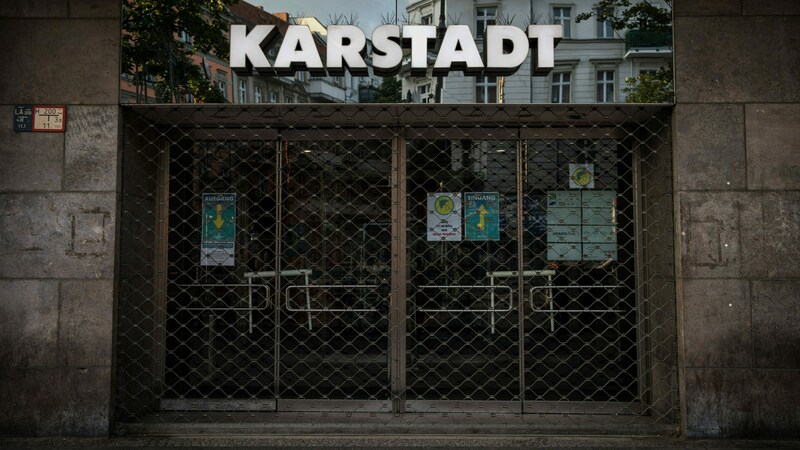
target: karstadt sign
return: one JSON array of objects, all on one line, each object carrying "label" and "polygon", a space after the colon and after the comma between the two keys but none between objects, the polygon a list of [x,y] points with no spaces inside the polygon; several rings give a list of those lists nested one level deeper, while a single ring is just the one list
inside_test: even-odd
[{"label": "karstadt sign", "polygon": [[[315,75],[342,75],[346,69],[355,76],[368,75],[368,67],[365,60],[367,41],[363,30],[351,25],[332,25],[327,28],[327,42],[324,63],[310,29],[303,25],[289,25],[284,35],[273,64],[269,62],[265,54],[271,48],[279,34],[275,25],[258,25],[248,32],[246,25],[232,25],[230,32],[230,67],[240,75],[250,75],[254,70],[262,74],[290,75],[297,71],[306,70]],[[529,49],[533,49],[532,71],[534,75],[546,75],[554,68],[554,50],[562,36],[562,27],[558,25],[530,25],[526,31],[513,26],[501,25],[487,25],[483,52],[479,51],[468,25],[452,25],[447,28],[439,46],[432,69],[435,75],[446,75],[451,71],[462,71],[467,75],[510,75],[517,72],[527,57]],[[397,74],[403,65],[404,49],[410,49],[410,69],[413,76],[423,76],[429,68],[428,51],[436,48],[436,27],[432,25],[383,25],[376,28],[372,35],[372,66],[375,74],[385,76]]]}]

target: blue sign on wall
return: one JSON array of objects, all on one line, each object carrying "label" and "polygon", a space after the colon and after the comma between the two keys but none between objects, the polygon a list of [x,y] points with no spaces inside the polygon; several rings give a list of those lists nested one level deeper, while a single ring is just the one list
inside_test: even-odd
[{"label": "blue sign on wall", "polygon": [[465,236],[466,240],[479,241],[499,240],[499,193],[495,192],[479,192],[475,193],[467,192],[465,195]]},{"label": "blue sign on wall", "polygon": [[28,104],[26,105],[15,105],[14,108],[14,124],[13,122],[14,131],[21,132],[28,132],[32,131],[32,127],[33,105]]}]

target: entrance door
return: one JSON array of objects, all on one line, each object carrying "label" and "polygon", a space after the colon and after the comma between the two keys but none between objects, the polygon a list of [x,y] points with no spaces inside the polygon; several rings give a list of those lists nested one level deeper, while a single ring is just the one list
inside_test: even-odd
[{"label": "entrance door", "polygon": [[349,133],[340,140],[333,134],[288,132],[283,135],[281,165],[280,243],[276,284],[278,291],[277,334],[279,410],[299,411],[390,411],[388,314],[391,291],[390,280],[391,258],[391,160],[392,142],[390,138],[379,139],[374,133]]},{"label": "entrance door", "polygon": [[285,411],[419,413],[606,414],[671,423],[676,411],[672,202],[668,119],[644,107],[481,105],[473,108],[417,105],[337,105],[329,107],[293,105],[171,109],[150,106],[127,110],[123,173],[118,331],[118,419],[140,421],[151,415],[175,424],[211,410],[222,421],[257,420]]},{"label": "entrance door", "polygon": [[407,257],[408,261],[407,328],[406,412],[520,412],[519,305],[521,293],[517,287],[518,247],[515,205],[517,201],[517,142],[511,131],[486,129],[471,135],[465,130],[453,131],[424,129],[412,131],[407,136]]},{"label": "entrance door", "polygon": [[274,288],[267,280],[251,277],[253,273],[272,266],[275,259],[276,200],[277,188],[275,181],[277,147],[274,142],[230,140],[223,141],[183,139],[170,146],[168,152],[161,153],[162,164],[168,167],[169,180],[164,182],[159,200],[165,219],[158,222],[168,225],[166,249],[167,270],[155,267],[160,276],[166,276],[166,292],[156,291],[161,306],[154,309],[154,319],[164,318],[165,327],[156,330],[150,339],[163,337],[163,344],[155,347],[163,352],[159,361],[163,361],[163,385],[159,405],[162,411],[187,411],[274,410],[276,396]]}]

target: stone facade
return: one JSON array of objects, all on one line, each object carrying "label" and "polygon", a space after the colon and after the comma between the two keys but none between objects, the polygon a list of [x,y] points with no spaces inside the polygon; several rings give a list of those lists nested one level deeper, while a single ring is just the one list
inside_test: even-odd
[{"label": "stone facade", "polygon": [[[800,66],[800,2],[785,0],[675,0],[675,57],[676,95],[674,147],[678,330],[681,337],[682,427],[688,437],[800,436],[800,389],[796,386],[800,371],[800,201],[800,81],[795,70]],[[113,326],[119,174],[119,3],[86,0],[0,3],[0,42],[9,58],[0,70],[0,115],[7,124],[0,127],[0,153],[3,159],[0,195],[2,246],[0,274],[0,434],[102,436],[111,433]],[[68,130],[64,133],[14,133],[9,124],[14,103],[66,104]]]},{"label": "stone facade", "polygon": [[[120,2],[80,0],[26,2],[4,2],[0,7],[0,44],[10,57],[0,72],[0,110],[6,126],[0,127],[0,153],[3,159],[0,180],[0,226],[2,230],[0,265],[0,418],[0,434],[105,436],[110,432],[112,389],[112,336],[116,234],[119,131],[119,96]],[[11,131],[14,104],[66,105],[66,133],[22,133]]]},{"label": "stone facade", "polygon": [[722,0],[695,1],[676,0],[674,6],[675,66],[677,106],[675,110],[676,228],[678,283],[679,332],[683,335],[682,382],[683,427],[689,437],[771,437],[800,435],[800,411],[797,407],[800,393],[795,380],[800,376],[800,330],[795,323],[800,311],[799,279],[800,264],[800,174],[800,82],[796,72],[800,64],[800,38],[794,30],[800,25],[800,3],[788,1]]}]

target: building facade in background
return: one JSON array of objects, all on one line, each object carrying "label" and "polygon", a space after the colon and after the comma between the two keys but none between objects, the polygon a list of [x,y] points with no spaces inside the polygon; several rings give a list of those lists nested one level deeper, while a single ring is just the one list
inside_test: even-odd
[{"label": "building facade in background", "polygon": [[[593,18],[578,23],[577,15],[597,10],[597,1],[581,0],[569,2],[522,0],[479,1],[465,0],[445,0],[444,19],[446,24],[456,23],[469,26],[480,51],[486,25],[512,25],[525,29],[532,24],[560,24],[563,28],[563,38],[557,46],[555,68],[548,76],[532,76],[529,57],[518,72],[510,76],[468,76],[454,72],[445,77],[413,77],[407,70],[402,74],[404,99],[416,103],[434,103],[437,97],[437,85],[440,89],[440,103],[625,103],[625,79],[646,72],[654,72],[672,65],[671,33],[662,33],[644,30],[613,30],[609,22],[602,22]],[[438,25],[442,16],[442,0],[411,0],[407,10],[407,19],[411,24]],[[667,7],[666,3],[661,0],[650,2],[659,7]],[[428,57],[435,58],[435,52]]]},{"label": "building facade in background", "polygon": [[[628,131],[668,146],[671,152],[615,153],[643,180],[663,180],[643,200],[655,202],[646,217],[655,225],[666,225],[665,246],[654,253],[674,264],[674,279],[661,280],[675,290],[661,311],[675,314],[664,327],[678,351],[667,355],[678,368],[659,380],[672,383],[679,398],[668,431],[692,438],[799,437],[800,371],[800,263],[800,180],[794,167],[800,166],[800,82],[794,69],[800,66],[800,3],[777,0],[674,0],[675,105],[664,105],[663,136],[653,132],[650,121],[630,128],[623,122],[645,108],[632,106],[633,114],[610,114],[598,132]],[[170,179],[165,158],[191,153],[179,139],[157,147],[150,133],[163,130],[183,138],[180,122],[196,111],[226,120],[226,107],[161,108],[165,118],[130,141],[122,138],[125,126],[159,108],[120,106],[120,4],[115,2],[50,1],[45,8],[26,2],[0,2],[0,44],[8,51],[9,63],[0,67],[0,109],[10,121],[21,105],[62,105],[67,113],[63,132],[17,132],[10,126],[0,127],[0,152],[3,156],[0,198],[3,249],[0,271],[0,434],[35,436],[109,436],[117,432],[116,391],[121,387],[117,341],[126,335],[117,323],[121,263],[153,273],[168,273],[167,265],[154,266],[147,248],[121,240],[122,230],[148,233],[159,246],[169,223],[157,222],[160,232],[141,219],[168,205],[167,198],[125,191],[126,182],[143,185],[131,173],[129,145],[153,151],[141,154],[141,171],[162,181]],[[391,171],[387,163],[368,173],[352,160],[334,157],[334,149],[378,159],[410,148],[386,144],[386,128],[361,128],[358,115],[339,116],[340,123],[359,129],[350,146],[302,146],[277,148],[281,138],[265,129],[237,129],[233,134],[273,153],[259,163],[273,170],[241,170],[241,176],[262,179],[259,189],[268,193],[277,180],[291,182],[290,200],[323,194],[321,175],[333,166],[362,181],[364,188],[347,195],[383,194],[370,211],[338,209],[335,213],[375,214],[391,207],[394,223],[402,223],[405,201],[385,195],[403,170]],[[477,139],[497,138],[479,106],[391,105],[385,109],[411,111],[414,129],[393,138],[421,141],[451,109],[474,116]],[[557,125],[543,115],[506,115],[508,121],[542,133],[538,138],[581,139],[581,117],[573,118],[572,112],[596,113],[615,107],[534,105],[565,114]],[[543,413],[497,415],[505,424],[522,423],[516,431],[542,434],[542,423],[556,423],[557,432],[590,434],[597,418],[591,414],[556,415]],[[319,420],[302,428],[295,421],[271,429],[277,434],[320,431],[320,422],[336,433],[385,432],[391,414],[366,414],[363,423],[350,418],[334,423],[330,412],[305,413]],[[436,156],[450,162],[446,149],[429,145],[410,147],[417,171],[408,174],[431,187],[407,192],[420,198],[439,189],[437,176],[452,178],[456,168],[428,162]],[[126,354],[134,367],[158,344],[157,335],[143,332],[142,324],[164,333],[150,315],[167,313],[147,302],[129,302],[141,340]],[[489,432],[503,430],[480,423],[479,414],[439,414],[409,414],[403,419],[409,427],[446,423]],[[216,344],[268,338],[267,334],[229,335],[248,328],[243,319],[219,333],[207,333],[207,322],[195,322],[184,332],[212,338]],[[298,127],[326,105],[261,107],[266,114],[291,110]],[[185,428],[206,433],[216,417],[229,417],[238,397]],[[312,334],[306,311],[290,316],[298,335],[284,335],[289,343]],[[178,173],[213,175],[229,165],[199,162]],[[415,379],[422,385],[464,374],[462,366]],[[578,58],[568,80],[557,76],[558,93],[569,80],[571,102],[579,101],[572,83],[585,59]],[[268,430],[270,412],[245,411],[249,422]],[[317,203],[296,201],[294,205],[316,215],[329,212]],[[439,122],[450,140],[467,140],[444,120]],[[551,103],[552,75],[541,90],[544,103]],[[327,359],[331,373],[354,359]],[[216,130],[199,130],[213,152]],[[321,251],[286,232],[291,244]],[[313,372],[299,359],[293,360],[297,374]],[[153,432],[163,434],[179,424],[179,417]],[[464,97],[476,98],[476,85],[464,84]],[[635,424],[616,432],[636,434],[647,432]],[[415,338],[436,342],[436,333],[419,332]],[[233,367],[249,381],[251,365]],[[339,235],[356,238],[365,234],[342,228]],[[306,306],[303,289],[294,289],[301,309]],[[156,377],[137,376],[136,383],[157,383]],[[130,389],[132,400],[143,400],[142,390]],[[389,360],[362,358],[364,364],[382,364]],[[131,278],[136,287],[148,287],[144,278]],[[373,320],[360,325],[369,330],[382,322]],[[362,143],[383,140],[373,151]],[[126,209],[125,195],[140,209]],[[665,355],[653,351],[652,361],[665,360]],[[423,215],[427,209],[421,201],[414,210]],[[354,377],[352,393],[364,387]],[[257,347],[247,348],[268,363]],[[453,356],[444,347],[435,357]],[[570,51],[563,40],[556,53]],[[392,346],[402,349],[406,341],[392,341]],[[551,367],[570,368],[553,359]],[[300,184],[301,176],[319,184]],[[613,73],[617,84],[626,73]],[[655,158],[669,166],[648,164]],[[431,7],[431,23],[439,20]],[[308,344],[309,354],[321,347]],[[303,283],[300,271],[293,285]],[[540,328],[552,329],[546,318]],[[241,430],[231,425],[217,430]]]},{"label": "building facade in background", "polygon": [[[369,102],[381,81],[380,77],[373,76],[355,77],[348,72],[342,76],[314,76],[306,71],[299,71],[289,76],[261,75],[255,72],[250,76],[240,77],[230,67],[228,61],[211,54],[194,53],[192,61],[201,68],[207,79],[219,89],[226,103],[245,104],[276,103],[346,103]],[[243,24],[251,28],[257,25],[275,25],[282,36],[290,24],[306,25],[311,29],[320,53],[325,54],[326,28],[319,20],[313,17],[295,18],[284,12],[270,13],[243,0],[230,5],[228,21],[232,24]],[[123,73],[120,83],[121,103],[157,103],[153,80],[144,74],[128,75]],[[183,31],[177,37],[183,45],[192,46],[193,37]],[[266,56],[273,61],[280,45],[278,40]],[[180,103],[197,103],[191,95],[185,94],[180,98]]]}]

